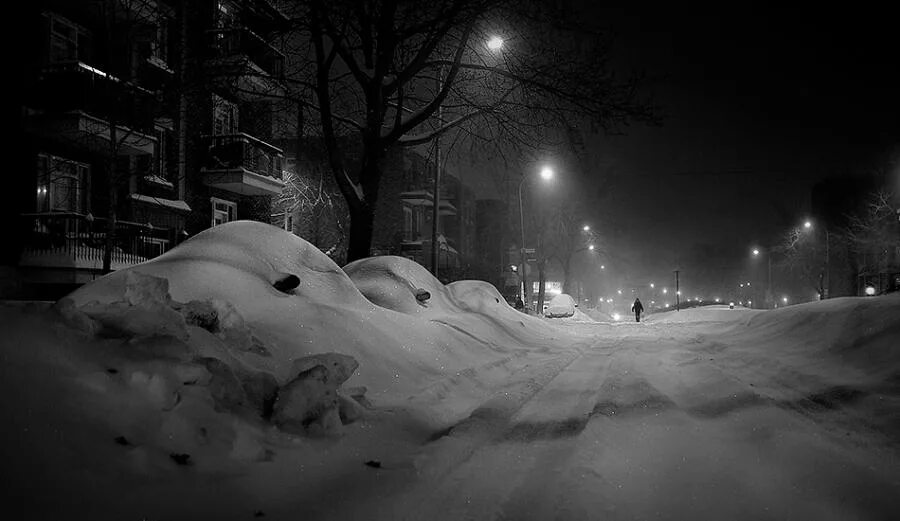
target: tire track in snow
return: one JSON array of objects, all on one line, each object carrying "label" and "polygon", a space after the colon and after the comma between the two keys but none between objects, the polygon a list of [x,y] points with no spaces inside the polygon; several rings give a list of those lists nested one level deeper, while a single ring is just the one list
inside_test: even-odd
[{"label": "tire track in snow", "polygon": [[[503,510],[508,498],[523,487],[528,490],[541,487],[521,482],[542,473],[543,468],[563,468],[576,446],[566,438],[578,435],[590,419],[601,388],[622,339],[618,339],[612,345],[598,341],[566,358],[565,363],[543,368],[540,375],[533,380],[533,386],[511,403],[500,409],[488,402],[455,428],[425,455],[416,461],[428,483],[427,490],[410,491],[401,519],[459,519],[503,517]],[[477,495],[471,494],[471,482],[490,482],[490,487],[479,489]],[[533,446],[540,446],[541,450],[534,452]],[[494,479],[485,479],[485,475],[493,475]]]}]

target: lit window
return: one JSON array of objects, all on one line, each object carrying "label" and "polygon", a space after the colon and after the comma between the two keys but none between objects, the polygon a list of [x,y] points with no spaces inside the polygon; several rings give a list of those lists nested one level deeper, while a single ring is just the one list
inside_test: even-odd
[{"label": "lit window", "polygon": [[39,154],[37,158],[37,178],[36,211],[41,212],[81,212],[83,208],[83,190],[90,168],[85,164],[54,156]]}]

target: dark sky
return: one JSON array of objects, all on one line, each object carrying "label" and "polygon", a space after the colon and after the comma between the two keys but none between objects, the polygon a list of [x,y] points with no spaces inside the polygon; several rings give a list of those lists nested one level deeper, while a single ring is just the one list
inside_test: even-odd
[{"label": "dark sky", "polygon": [[588,175],[611,176],[610,198],[604,211],[618,261],[630,267],[626,276],[636,279],[664,276],[685,260],[697,245],[716,244],[724,253],[709,263],[740,271],[749,243],[770,241],[809,212],[809,190],[814,182],[830,175],[863,172],[884,164],[890,150],[900,150],[900,105],[898,24],[885,8],[845,7],[836,11],[738,8],[732,3],[718,11],[684,9],[682,3],[664,8],[633,5],[621,8],[590,8],[591,15],[607,21],[617,33],[617,52],[623,65],[664,77],[652,89],[666,116],[662,127],[631,127],[627,136],[599,138],[590,143],[588,163],[597,169]]}]

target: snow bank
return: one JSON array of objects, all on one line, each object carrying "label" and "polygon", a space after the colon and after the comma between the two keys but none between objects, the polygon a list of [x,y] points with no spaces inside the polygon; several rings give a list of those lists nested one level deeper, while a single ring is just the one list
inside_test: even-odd
[{"label": "snow bank", "polygon": [[113,273],[83,287],[69,296],[76,307],[99,308],[123,300],[130,272],[166,279],[172,300],[183,303],[196,301],[231,307],[250,332],[254,343],[265,347],[264,354],[244,353],[241,362],[256,370],[271,373],[280,385],[295,377],[293,362],[311,355],[333,352],[352,356],[360,366],[347,385],[367,387],[370,392],[392,400],[405,398],[433,380],[451,377],[471,367],[485,364],[507,355],[511,339],[518,345],[543,346],[560,337],[560,332],[538,320],[511,309],[492,287],[480,282],[459,282],[446,287],[421,266],[401,257],[380,257],[353,262],[343,270],[310,243],[279,228],[251,221],[238,221],[208,229],[156,259]]},{"label": "snow bank", "polygon": [[710,306],[696,307],[678,311],[674,310],[646,315],[643,320],[650,323],[670,324],[677,323],[714,322],[727,323],[745,323],[752,317],[763,310],[752,310],[746,307],[736,306],[731,310],[728,305],[712,305]]},{"label": "snow bank", "polygon": [[875,372],[887,376],[900,374],[900,343],[900,294],[878,297],[847,297],[790,306],[752,315],[746,323],[746,330],[735,332],[761,351],[771,351],[776,346],[780,357],[794,357],[833,362]]},{"label": "snow bank", "polygon": [[[465,331],[467,335],[482,343],[497,345],[510,342],[535,346],[543,345],[561,337],[560,330],[549,326],[537,317],[522,313],[512,308],[492,285],[482,281],[456,281],[445,286],[421,265],[403,257],[391,256],[382,256],[358,260],[343,267],[351,280],[367,299],[380,307],[433,322],[447,325],[459,331]],[[424,292],[429,298],[422,298]]]}]

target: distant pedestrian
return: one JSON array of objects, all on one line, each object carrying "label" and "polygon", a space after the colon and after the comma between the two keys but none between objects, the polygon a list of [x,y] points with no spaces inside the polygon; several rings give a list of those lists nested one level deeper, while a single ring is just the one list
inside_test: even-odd
[{"label": "distant pedestrian", "polygon": [[515,304],[515,309],[522,311],[524,310],[524,303],[521,297],[517,296]]},{"label": "distant pedestrian", "polygon": [[640,322],[640,316],[643,311],[643,306],[639,298],[636,298],[631,308],[635,315],[636,322]]}]

